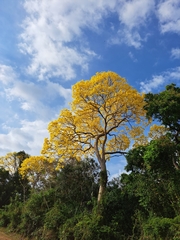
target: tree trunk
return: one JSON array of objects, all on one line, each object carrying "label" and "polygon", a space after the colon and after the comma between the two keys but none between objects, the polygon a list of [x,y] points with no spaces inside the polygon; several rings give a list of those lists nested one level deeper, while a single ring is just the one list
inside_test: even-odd
[{"label": "tree trunk", "polygon": [[101,168],[100,177],[100,185],[98,195],[98,203],[101,202],[101,201],[106,190],[107,180],[107,174],[106,165],[105,161],[104,161],[100,163]]}]

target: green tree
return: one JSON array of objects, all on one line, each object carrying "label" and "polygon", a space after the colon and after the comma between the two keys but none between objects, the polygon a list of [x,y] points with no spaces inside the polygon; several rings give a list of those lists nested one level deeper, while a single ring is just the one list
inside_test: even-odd
[{"label": "green tree", "polygon": [[5,156],[0,158],[0,166],[1,164],[0,173],[0,178],[1,198],[1,207],[4,205],[8,205],[10,202],[11,197],[13,200],[17,195],[23,202],[28,197],[30,188],[27,178],[21,178],[23,177],[19,174],[18,169],[23,161],[28,157],[30,156],[23,151],[19,152],[9,153]]},{"label": "green tree", "polygon": [[0,208],[5,205],[10,203],[10,200],[12,188],[9,187],[10,176],[9,172],[2,168],[0,168],[0,194],[1,192],[0,197]]},{"label": "green tree", "polygon": [[144,108],[147,112],[147,117],[149,118],[153,118],[154,120],[158,120],[161,124],[165,126],[167,130],[167,132],[166,136],[170,138],[173,142],[175,146],[174,151],[175,155],[171,158],[175,168],[180,170],[180,110],[179,112],[180,106],[180,88],[175,85],[176,84],[166,85],[166,90],[163,91],[157,94],[154,94],[150,93],[145,95],[145,100],[146,104],[145,104]]},{"label": "green tree", "polygon": [[55,187],[57,191],[58,195],[58,199],[59,199],[63,202],[68,204],[69,203],[75,207],[85,207],[87,204],[89,202],[95,197],[98,191],[97,186],[98,188],[99,176],[99,168],[97,163],[92,159],[87,159],[89,158],[80,161],[80,162],[75,159],[71,159],[65,164],[63,168],[59,173],[56,180],[56,185]]},{"label": "green tree", "polygon": [[145,95],[145,104],[144,108],[146,111],[148,119],[152,119],[160,122],[161,126],[153,126],[149,134],[152,140],[148,143],[130,150],[126,156],[127,162],[125,169],[131,173],[129,174],[123,174],[121,182],[123,189],[128,193],[138,197],[140,208],[138,208],[135,216],[138,221],[135,228],[139,228],[139,239],[143,239],[149,236],[149,239],[171,239],[179,233],[176,234],[172,229],[175,229],[175,223],[180,213],[180,192],[179,188],[180,182],[179,154],[180,146],[179,138],[180,130],[180,114],[179,110],[180,104],[180,88],[176,87],[174,83],[167,86],[165,90],[157,94],[149,93]]},{"label": "green tree", "polygon": [[175,168],[172,159],[176,158],[175,148],[176,150],[175,144],[168,139],[164,138],[163,139],[153,140],[146,146],[141,146],[135,149],[130,150],[126,156],[127,162],[125,169],[131,172],[129,175],[123,175],[123,181],[133,191],[135,195],[139,197],[140,204],[145,208],[148,213],[152,212],[158,216],[167,217],[174,217],[175,215],[180,213],[180,202],[176,200],[180,197],[179,185],[180,183],[180,172]]},{"label": "green tree", "polygon": [[180,88],[175,85],[176,84],[170,84],[172,85],[167,85],[165,90],[157,94],[149,93],[145,95],[145,99],[146,105],[145,103],[144,109],[148,112],[146,113],[148,118],[152,118],[159,121],[162,124],[169,129],[169,131],[171,134],[172,139],[178,144],[180,143],[180,110],[179,112],[180,106]]}]

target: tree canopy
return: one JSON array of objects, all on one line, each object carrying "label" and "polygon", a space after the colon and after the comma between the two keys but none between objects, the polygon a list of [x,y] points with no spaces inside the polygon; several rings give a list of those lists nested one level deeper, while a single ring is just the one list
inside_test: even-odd
[{"label": "tree canopy", "polygon": [[0,191],[1,195],[0,200],[0,208],[2,205],[6,205],[11,202],[9,201],[17,196],[21,199],[25,201],[29,194],[30,186],[26,177],[25,175],[23,179],[22,177],[18,170],[21,164],[24,160],[25,158],[29,157],[29,155],[23,151],[19,151],[21,152],[12,152],[7,154],[6,156],[0,157]]},{"label": "tree canopy", "polygon": [[29,157],[29,155],[23,151],[19,151],[21,152],[12,152],[8,153],[4,156],[0,157],[0,168],[2,168],[9,172],[10,174],[14,174],[16,172],[23,161],[25,159]]},{"label": "tree canopy", "polygon": [[112,155],[123,154],[125,150],[129,148],[132,139],[134,140],[139,138],[142,136],[143,132],[142,124],[145,119],[144,100],[143,96],[130,86],[124,78],[113,72],[99,72],[89,80],[83,80],[75,84],[72,88],[72,101],[69,109],[63,109],[57,119],[51,122],[48,127],[50,137],[45,139],[42,151],[42,154],[51,159],[59,162],[59,168],[64,161],[73,158],[80,159],[84,156],[89,156],[96,157],[100,165],[102,174],[98,199],[100,200],[105,188],[107,181],[106,162]]},{"label": "tree canopy", "polygon": [[170,129],[171,135],[175,140],[178,144],[180,141],[179,137],[180,131],[180,110],[179,112],[180,106],[180,89],[178,86],[177,88],[175,84],[169,84],[171,85],[167,85],[165,90],[161,92],[156,94],[150,93],[146,94],[145,99],[146,104],[145,104],[144,108],[147,112],[147,117],[149,118],[153,117],[152,118],[160,121],[160,123],[164,125],[166,127]]},{"label": "tree canopy", "polygon": [[[168,137],[169,139],[169,145],[174,145],[174,157],[170,157],[176,169],[180,169],[179,158],[180,160],[180,113],[179,108],[180,110],[180,89],[178,86],[177,88],[175,84],[169,84],[171,85],[167,85],[165,90],[157,94],[153,94],[153,93],[146,94],[145,99],[146,104],[145,104],[144,108],[147,112],[147,117],[150,118],[152,117],[153,119],[157,120],[162,124],[159,129],[165,127],[166,129],[165,133],[167,139]],[[157,128],[156,131],[157,133]]]}]

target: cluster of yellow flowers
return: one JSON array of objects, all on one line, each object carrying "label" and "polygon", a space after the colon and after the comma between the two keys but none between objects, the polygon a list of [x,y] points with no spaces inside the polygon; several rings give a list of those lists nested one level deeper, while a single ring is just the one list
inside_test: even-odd
[{"label": "cluster of yellow flowers", "polygon": [[58,118],[50,123],[48,127],[50,135],[49,139],[46,138],[42,149],[42,156],[29,158],[29,160],[25,160],[20,170],[22,175],[31,170],[41,171],[43,167],[43,163],[49,160],[57,161],[61,164],[57,166],[62,166],[61,162],[62,162],[70,158],[75,158],[79,160],[84,156],[88,156],[92,155],[96,157],[100,163],[110,158],[111,152],[116,152],[123,151],[129,148],[131,139],[136,138],[140,135],[142,135],[143,129],[139,126],[145,119],[145,111],[143,110],[144,102],[144,96],[131,87],[124,78],[113,72],[99,72],[89,80],[83,80],[75,84],[72,89],[72,101],[70,107],[72,108],[62,110]]}]

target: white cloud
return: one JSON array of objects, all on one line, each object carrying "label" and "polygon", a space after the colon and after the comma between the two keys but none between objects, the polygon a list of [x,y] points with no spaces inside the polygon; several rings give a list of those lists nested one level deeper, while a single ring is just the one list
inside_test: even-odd
[{"label": "white cloud", "polygon": [[[68,107],[68,104],[71,100],[71,89],[66,88],[62,87],[59,83],[53,83],[49,81],[45,82],[40,82],[36,83],[30,82],[23,82],[16,77],[16,72],[9,66],[0,65],[1,69],[2,89],[3,94],[1,97],[3,104],[0,105],[2,113],[0,118],[1,128],[0,140],[1,144],[0,148],[1,152],[1,155],[5,155],[8,152],[25,150],[28,153],[33,155],[40,154],[40,150],[42,146],[44,137],[48,136],[47,128],[48,122],[57,117],[61,108]],[[6,79],[6,75],[8,75],[8,79]]]},{"label": "white cloud", "polygon": [[66,106],[70,101],[71,103],[71,96],[72,94],[71,89],[67,88],[65,88],[59,84],[58,83],[54,83],[49,81],[47,81],[46,90],[46,92],[49,98],[50,96],[51,98],[57,95],[57,94],[65,99],[66,103]]},{"label": "white cloud", "polygon": [[0,82],[1,82],[5,85],[7,85],[17,79],[17,78],[16,74],[11,66],[0,64]]},{"label": "white cloud", "polygon": [[137,60],[134,56],[132,52],[130,51],[128,54],[130,58],[131,58],[133,62],[137,62]]},{"label": "white cloud", "polygon": [[171,71],[166,72],[167,78],[170,80],[180,80],[180,67],[176,67],[178,68],[175,68]]},{"label": "white cloud", "polygon": [[160,75],[157,75],[153,76],[151,80],[146,82],[142,82],[140,83],[142,92],[150,92],[154,89],[156,89],[165,82],[165,80],[164,76]]},{"label": "white cloud", "polygon": [[[27,82],[23,82],[19,80],[15,80],[11,86],[6,87],[4,91],[6,95],[6,97],[10,102],[17,101],[17,99],[20,104],[21,109],[30,112],[28,113],[33,113],[34,117],[35,120],[37,118],[50,119],[56,112],[58,108],[58,111],[63,107],[67,107],[69,102],[71,101],[71,89],[67,89],[63,87],[59,84],[48,81],[42,85],[43,84],[37,83]],[[51,102],[56,102],[58,103],[54,105],[56,106],[51,107]]]},{"label": "white cloud", "polygon": [[30,74],[37,74],[40,80],[57,76],[61,76],[63,79],[68,80],[76,77],[75,67],[79,65],[82,70],[87,70],[89,62],[93,57],[97,57],[97,54],[93,52],[93,50],[89,49],[87,40],[83,35],[83,29],[88,28],[95,31],[98,31],[98,25],[101,21],[103,16],[106,15],[107,11],[114,8],[116,0],[112,1],[97,1],[93,0],[87,1],[80,0],[74,1],[61,0],[61,4],[58,0],[43,0],[38,1],[32,0],[25,0],[24,7],[28,15],[23,23],[23,31],[20,37],[20,42],[19,46],[21,51],[31,56],[31,63],[28,69]]},{"label": "white cloud", "polygon": [[0,139],[1,145],[0,147],[1,151],[1,155],[5,155],[8,152],[24,150],[31,154],[39,154],[39,152],[43,143],[43,139],[47,133],[46,129],[49,121],[50,121],[54,118],[56,118],[59,113],[60,109],[70,106],[68,104],[71,100],[71,89],[63,87],[58,83],[54,83],[49,81],[43,82],[39,82],[35,83],[27,81],[22,81],[18,78],[16,73],[12,67],[4,65],[0,65],[1,92],[0,99],[2,104],[0,106],[2,113],[0,117],[1,130]]},{"label": "white cloud", "polygon": [[144,82],[140,82],[140,87],[141,91],[146,93],[149,92],[150,92],[155,89],[158,89],[160,86],[170,84],[174,81],[176,81],[180,80],[180,67],[175,67],[177,68],[174,68],[162,73],[161,75],[154,75],[151,80],[146,81]]},{"label": "white cloud", "polygon": [[157,15],[159,19],[161,32],[164,33],[168,32],[172,32],[180,34],[180,4],[179,0],[163,0],[165,1],[161,1],[157,7]]},{"label": "white cloud", "polygon": [[16,81],[13,87],[7,88],[6,91],[7,95],[12,99],[13,98],[17,98],[20,100],[28,101],[29,102],[35,103],[39,100],[37,99],[41,99],[47,96],[44,94],[44,90],[48,90],[43,88],[45,87],[31,82],[28,82]]},{"label": "white cloud", "polygon": [[136,48],[140,48],[142,46],[142,42],[147,40],[147,36],[146,34],[143,38],[140,34],[140,28],[144,26],[148,23],[150,16],[150,14],[154,11],[154,7],[155,3],[154,0],[134,0],[132,1],[124,1],[122,5],[118,8],[119,19],[121,24],[122,24],[123,29],[120,29],[118,33],[119,37],[119,42],[125,42],[127,45],[132,46]]},{"label": "white cloud", "polygon": [[22,102],[21,105],[21,107],[22,109],[27,111],[32,110],[32,107],[30,103],[26,102]]},{"label": "white cloud", "polygon": [[137,30],[132,30],[125,27],[124,29],[120,29],[118,32],[118,35],[112,38],[109,42],[113,44],[120,44],[124,43],[137,49],[138,49],[142,46],[142,42],[146,40],[142,38]]},{"label": "white cloud", "polygon": [[47,127],[47,122],[46,122],[39,120],[31,122],[30,121],[22,120],[20,124],[21,124],[20,128],[7,128],[9,133],[5,134],[0,134],[0,140],[1,144],[0,148],[1,152],[1,156],[6,154],[8,152],[12,152],[16,151],[17,152],[23,150],[30,154],[31,155],[39,155],[43,144],[43,139],[48,136]]},{"label": "white cloud", "polygon": [[48,79],[52,77],[60,77],[65,80],[76,78],[76,67],[80,67],[82,71],[88,71],[89,62],[94,58],[99,58],[98,54],[93,51],[89,46],[88,37],[85,33],[84,29],[89,29],[90,31],[94,31],[99,34],[103,32],[103,27],[102,22],[111,13],[117,13],[120,21],[118,32],[113,31],[113,35],[109,42],[113,44],[118,44],[123,42],[128,45],[136,48],[140,48],[143,41],[146,41],[148,35],[142,36],[140,33],[140,29],[148,23],[150,15],[154,9],[154,0],[135,0],[131,1],[113,0],[98,0],[100,1],[92,0],[87,1],[81,0],[74,1],[70,0],[50,0],[26,0],[23,5],[27,13],[27,16],[22,25],[23,30],[20,39],[19,47],[22,52],[29,55],[31,59],[31,63],[28,67],[28,73],[34,75],[38,76],[39,80]]},{"label": "white cloud", "polygon": [[173,48],[171,51],[171,57],[175,59],[180,59],[180,48]]},{"label": "white cloud", "polygon": [[154,8],[154,0],[132,0],[130,1],[124,1],[124,3],[120,9],[119,7],[119,18],[121,22],[122,23],[128,27],[128,29],[138,28],[141,26],[146,24],[148,20],[149,15]]}]

